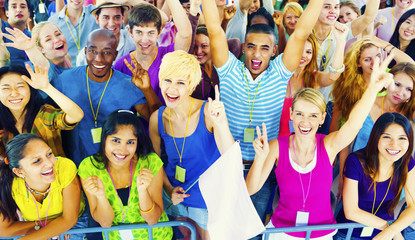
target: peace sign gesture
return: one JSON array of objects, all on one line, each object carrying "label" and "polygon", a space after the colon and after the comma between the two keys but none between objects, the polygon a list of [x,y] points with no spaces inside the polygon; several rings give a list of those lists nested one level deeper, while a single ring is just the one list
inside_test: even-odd
[{"label": "peace sign gesture", "polygon": [[[124,58],[124,62],[129,69],[132,73],[132,77],[131,82],[137,87],[141,90],[150,88],[151,87],[150,78],[147,71],[143,69],[141,65],[137,62],[133,54],[131,54],[131,64],[125,59]],[[135,67],[131,66],[134,65]]]},{"label": "peace sign gesture", "polygon": [[380,91],[384,88],[388,88],[388,87],[392,88],[394,87],[394,83],[393,74],[385,72],[389,64],[394,57],[394,56],[395,55],[391,54],[381,63],[383,64],[379,65],[380,60],[377,56],[375,59],[369,85],[368,88],[370,89],[374,89],[372,90],[378,92]]},{"label": "peace sign gesture", "polygon": [[208,109],[211,117],[214,123],[214,124],[218,125],[219,124],[227,124],[227,118],[226,120],[225,110],[223,102],[220,101],[220,93],[218,87],[218,85],[215,85],[215,100],[212,100],[209,96],[209,105]]},{"label": "peace sign gesture", "polygon": [[258,158],[265,159],[267,156],[269,152],[269,145],[267,135],[267,131],[265,123],[262,123],[262,135],[261,132],[260,128],[258,125],[256,128],[258,138],[253,142],[253,146],[256,154],[256,159]]}]

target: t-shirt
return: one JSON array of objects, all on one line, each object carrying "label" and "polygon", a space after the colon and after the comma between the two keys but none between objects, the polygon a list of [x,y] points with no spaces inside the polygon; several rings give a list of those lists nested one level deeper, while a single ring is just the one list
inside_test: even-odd
[{"label": "t-shirt", "polygon": [[[38,221],[38,213],[41,220],[45,219],[47,213],[48,219],[56,218],[61,216],[63,212],[63,191],[77,176],[77,169],[74,163],[69,159],[57,156],[54,169],[56,178],[51,184],[49,193],[43,201],[42,203],[34,202],[34,198],[26,187],[24,178],[14,177],[12,185],[12,196],[26,221]],[[81,216],[85,208],[85,202],[82,197],[80,205],[80,212],[79,216]]]},{"label": "t-shirt", "polygon": [[96,23],[94,15],[90,14],[91,10],[95,8],[94,4],[89,6],[83,7],[83,11],[77,22],[75,26],[73,26],[70,20],[66,17],[67,5],[58,13],[50,17],[49,21],[57,24],[60,29],[65,37],[67,41],[68,47],[68,53],[71,57],[72,66],[76,66],[76,58],[80,51],[84,51],[86,44],[88,35],[94,30],[99,28],[99,25]]},{"label": "t-shirt", "polygon": [[[151,85],[153,88],[156,94],[160,99],[164,106],[165,103],[159,85],[159,71],[162,59],[167,53],[175,51],[174,50],[174,43],[173,43],[168,46],[162,47],[158,47],[157,53],[155,58],[150,66],[148,70],[148,72],[150,79]],[[131,65],[131,54],[134,56],[135,52],[130,53],[132,54],[129,53],[123,56],[115,62],[114,67],[117,70],[130,76],[132,76],[132,73],[126,65],[125,66],[124,59],[126,59]]]},{"label": "t-shirt", "polygon": [[[284,65],[281,54],[275,59],[270,62],[268,68],[253,80],[249,70],[245,67],[244,63],[239,61],[230,51],[228,61],[223,66],[216,68],[220,81],[220,87],[221,99],[224,103],[231,133],[235,140],[239,140],[241,148],[243,159],[254,161],[255,153],[252,142],[244,142],[244,128],[254,129],[259,126],[264,122],[268,128],[268,140],[277,138],[279,130],[279,124],[288,81],[291,77],[293,73],[288,70]],[[247,83],[249,90],[249,96],[248,98]],[[251,114],[251,124],[249,124]],[[254,96],[255,100],[253,105]]]},{"label": "t-shirt", "polygon": [[226,37],[227,39],[236,38],[240,40],[243,44],[245,42],[245,38],[247,26],[248,14],[249,13],[243,14],[239,7],[239,1],[237,0],[234,2],[234,6],[236,6],[236,11],[234,17],[231,18],[228,23],[226,30]]},{"label": "t-shirt", "polygon": [[[370,213],[372,212],[374,197],[374,190],[372,184],[372,180],[370,176],[364,174],[363,168],[356,154],[350,154],[346,160],[344,174],[344,176],[350,179],[358,181],[358,194],[359,196],[358,205],[360,209]],[[397,194],[398,188],[399,173],[395,172],[390,188],[386,197],[379,209],[376,215],[384,220],[393,220],[395,216],[388,213],[388,208]],[[381,182],[376,182],[376,194],[375,209],[377,209],[385,196],[389,185],[390,179]],[[339,213],[337,217],[338,222],[353,222],[346,219],[343,208]],[[412,157],[408,164],[408,172],[412,170],[415,165],[415,161]],[[360,237],[362,228],[358,229],[355,229],[352,236]],[[375,228],[371,237],[361,238],[364,239],[371,239],[381,231]],[[358,152],[362,152],[366,149],[363,149]]]},{"label": "t-shirt", "polygon": [[[120,199],[117,194],[110,176],[107,170],[102,162],[97,162],[96,159],[101,160],[97,155],[86,158],[82,161],[79,167],[79,174],[82,179],[95,175],[101,179],[104,185],[106,196],[110,204],[114,211],[114,216],[113,225],[117,225],[122,224],[123,215],[122,211],[127,213],[125,217],[124,223],[129,223],[133,224],[142,223],[147,223],[140,213],[139,204],[139,197],[137,187],[137,177],[141,169],[144,168],[150,169],[153,173],[154,177],[162,167],[163,164],[160,158],[155,153],[151,153],[146,156],[139,158],[132,178],[131,193],[129,197],[130,205],[123,205],[121,211]],[[153,239],[157,239],[162,240],[171,239],[173,234],[171,227],[167,227],[163,228],[153,228]],[[132,231],[135,239],[149,239],[147,229],[137,229]],[[120,239],[119,231],[111,231],[109,234],[110,239]],[[169,221],[169,220],[164,210],[159,220],[160,222]]]},{"label": "t-shirt", "polygon": [[379,38],[387,42],[389,42],[392,36],[398,21],[399,21],[399,18],[396,18],[396,13],[394,16],[393,12],[394,14],[393,8],[388,8],[380,9],[377,14],[375,22],[379,17],[381,15],[382,15],[387,18],[387,22],[375,30],[375,35]]},{"label": "t-shirt", "polygon": [[[130,109],[135,106],[146,103],[146,100],[142,92],[132,83],[130,77],[114,69],[113,74],[107,86],[101,102],[97,116],[97,126],[94,125],[94,119],[88,94],[86,70],[88,66],[81,66],[65,71],[59,75],[58,79],[52,83],[56,88],[80,106],[84,113],[84,117],[77,126],[71,131],[66,133],[64,141],[65,150],[67,154],[77,165],[85,158],[98,152],[99,147],[99,143],[93,143],[91,129],[97,128],[101,127],[106,116],[113,111],[120,109]],[[97,110],[98,104],[99,103],[107,82],[100,83],[93,81],[88,78],[90,95],[93,109],[96,114]]]},{"label": "t-shirt", "polygon": [[[25,61],[29,61],[29,60],[25,52],[25,51],[20,50],[13,47],[7,47],[8,52],[9,50],[10,56],[10,63],[13,64],[17,65],[24,66]],[[1,20],[1,31],[4,33],[8,34],[7,30],[6,32],[6,27],[9,28],[13,29],[8,22]],[[30,32],[26,29],[25,28],[23,33],[27,36],[30,37],[32,37],[31,36]],[[4,37],[3,38],[3,42],[5,43],[9,43],[14,42]]]}]

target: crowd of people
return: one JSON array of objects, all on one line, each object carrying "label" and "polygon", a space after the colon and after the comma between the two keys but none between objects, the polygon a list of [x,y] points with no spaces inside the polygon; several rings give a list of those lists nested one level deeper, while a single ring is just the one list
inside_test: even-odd
[{"label": "crowd of people", "polygon": [[[383,1],[379,0],[235,0],[57,0],[53,1],[5,0],[0,9],[1,26],[0,55],[0,238],[20,236],[24,239],[51,239],[71,229],[97,226],[108,227],[124,224],[146,223],[150,225],[171,220],[183,220],[195,225],[198,239],[210,240],[207,207],[198,183],[199,177],[237,141],[240,146],[246,187],[258,215],[266,228],[271,228],[356,222],[367,226],[353,231],[351,239],[415,239],[415,230],[411,225],[415,220],[415,171],[413,126],[415,119],[415,11],[412,0]],[[190,232],[183,227],[153,228],[153,239],[190,239]],[[110,231],[109,239],[149,239],[147,229]],[[343,230],[312,231],[311,240],[346,239],[347,232]],[[271,234],[270,239],[305,239],[305,232]],[[68,234],[67,239],[101,239],[100,234]],[[260,234],[251,239],[262,239]]]}]

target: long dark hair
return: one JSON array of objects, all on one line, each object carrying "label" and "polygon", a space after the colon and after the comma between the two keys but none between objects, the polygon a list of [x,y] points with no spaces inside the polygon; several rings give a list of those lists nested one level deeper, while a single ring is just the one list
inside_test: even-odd
[{"label": "long dark hair", "polygon": [[[149,153],[154,152],[151,141],[144,128],[140,120],[133,112],[126,110],[116,110],[109,114],[105,119],[102,128],[101,141],[99,151],[99,153],[94,155],[94,160],[99,163],[103,163],[105,167],[108,167],[108,159],[105,153],[105,142],[108,136],[114,134],[118,131],[119,126],[132,126],[134,130],[133,134],[134,134],[137,139],[137,144],[136,153],[138,158],[142,157],[146,158]],[[94,161],[92,161],[95,167],[102,170],[102,165],[100,166],[95,165]]]},{"label": "long dark hair", "polygon": [[[411,9],[407,11],[402,15],[397,24],[394,32],[389,42],[394,46],[399,49],[400,48],[399,31],[400,28],[403,22],[407,20],[410,16],[415,15],[415,9]],[[408,55],[413,59],[415,59],[415,39],[413,39],[409,44],[404,52]],[[394,61],[393,60],[389,66],[390,67],[394,66],[397,63]]]},{"label": "long dark hair", "polygon": [[24,158],[24,152],[27,144],[33,140],[39,140],[44,141],[42,138],[36,135],[26,133],[18,135],[12,139],[7,143],[6,150],[6,154],[8,165],[5,160],[0,162],[0,212],[3,216],[3,220],[14,221],[16,214],[17,206],[12,196],[12,185],[15,175],[12,170],[14,168],[20,168],[20,160]]},{"label": "long dark hair", "polygon": [[[34,120],[37,115],[42,104],[43,103],[38,91],[29,85],[30,91],[30,99],[25,108],[26,114],[22,130],[27,132],[31,132]],[[0,126],[8,132],[12,133],[15,136],[19,134],[19,133],[15,126],[17,120],[15,118],[9,109],[0,102]],[[30,78],[28,71],[24,67],[16,65],[12,65],[0,68],[0,82],[4,78],[6,74],[11,73],[15,73],[13,74],[28,76],[26,77]]]},{"label": "long dark hair", "polygon": [[407,180],[408,168],[408,164],[410,160],[413,149],[413,131],[410,122],[406,117],[399,113],[393,112],[395,113],[385,113],[379,117],[373,127],[366,147],[363,151],[359,151],[355,153],[358,157],[363,167],[364,174],[369,175],[372,179],[374,188],[376,185],[375,179],[379,176],[379,153],[378,144],[380,139],[386,128],[392,124],[397,124],[403,128],[409,142],[409,146],[406,152],[399,160],[394,163],[393,179],[392,186],[397,186],[397,193],[388,209],[389,214],[391,214],[399,201],[402,190]]}]

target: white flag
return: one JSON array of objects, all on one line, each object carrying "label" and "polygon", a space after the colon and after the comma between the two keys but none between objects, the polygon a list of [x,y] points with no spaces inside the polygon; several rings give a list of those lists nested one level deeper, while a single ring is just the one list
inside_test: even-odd
[{"label": "white flag", "polygon": [[239,142],[235,142],[233,146],[226,152],[199,177],[199,187],[208,209],[208,223],[207,227],[212,240],[226,240],[233,239],[242,240],[252,238],[265,230],[264,226],[249,196],[243,175],[243,170],[242,157]]}]

